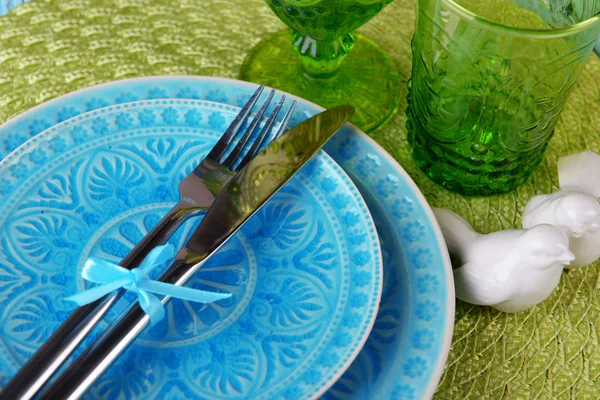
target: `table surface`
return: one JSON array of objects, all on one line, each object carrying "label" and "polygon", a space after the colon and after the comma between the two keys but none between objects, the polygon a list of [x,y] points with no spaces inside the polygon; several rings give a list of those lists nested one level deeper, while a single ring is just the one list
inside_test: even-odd
[{"label": "table surface", "polygon": [[[207,75],[236,78],[245,55],[261,38],[284,27],[261,0],[38,0],[17,7],[0,19],[0,123],[57,96],[98,83],[138,76],[176,74]],[[600,352],[598,348],[600,325],[600,277],[597,266],[564,273],[558,289],[545,302],[526,313],[507,314],[457,301],[454,338],[446,369],[438,388],[436,398],[518,399],[533,398],[553,399],[597,398],[600,385]],[[406,90],[404,86],[398,109],[386,125],[371,134],[409,172],[432,206],[452,209],[464,216],[482,233],[519,226],[521,213],[529,197],[557,189],[556,163],[559,156],[588,149],[599,152],[600,100],[600,59],[591,56],[565,108],[544,160],[527,183],[512,193],[485,198],[467,198],[448,192],[430,181],[414,166],[407,149],[405,124]],[[410,76],[411,64],[410,43],[414,19],[414,0],[397,0],[360,30],[374,39],[393,56],[404,81]]]}]

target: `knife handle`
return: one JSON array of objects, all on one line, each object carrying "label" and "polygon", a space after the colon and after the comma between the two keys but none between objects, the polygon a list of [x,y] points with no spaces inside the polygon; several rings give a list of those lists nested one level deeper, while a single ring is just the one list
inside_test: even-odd
[{"label": "knife handle", "polygon": [[[0,392],[0,400],[27,400],[32,399],[62,365],[72,353],[91,332],[98,323],[122,295],[124,291],[120,290],[94,302],[77,308],[70,315],[42,345]],[[191,217],[199,214],[205,210],[197,209],[183,209],[177,205],[167,213],[151,231],[138,243],[122,261],[120,265],[128,269],[132,269],[138,266],[153,248],[165,243],[181,224]]]},{"label": "knife handle", "polygon": [[[75,400],[82,396],[95,381],[144,330],[149,323],[149,318],[136,301],[116,320],[76,359],[72,362],[60,376],[44,391],[39,395],[38,400]],[[194,261],[186,261],[187,250],[183,249],[178,255],[176,259],[158,280],[178,286],[183,286],[200,267],[202,263],[196,257]],[[166,296],[161,301],[164,305],[169,301],[170,297]]]}]

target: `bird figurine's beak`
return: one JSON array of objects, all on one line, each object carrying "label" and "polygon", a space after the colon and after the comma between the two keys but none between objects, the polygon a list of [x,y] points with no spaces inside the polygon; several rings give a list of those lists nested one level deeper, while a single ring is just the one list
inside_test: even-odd
[{"label": "bird figurine's beak", "polygon": [[570,265],[570,263],[576,259],[576,257],[574,253],[568,250],[565,254],[563,261],[562,259],[562,264],[566,265]]}]

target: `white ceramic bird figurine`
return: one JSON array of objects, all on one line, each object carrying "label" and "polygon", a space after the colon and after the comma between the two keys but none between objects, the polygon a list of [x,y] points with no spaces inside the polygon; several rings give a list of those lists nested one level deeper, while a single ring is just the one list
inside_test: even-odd
[{"label": "white ceramic bird figurine", "polygon": [[575,257],[568,247],[569,241],[567,237],[559,228],[545,224],[524,230],[505,230],[483,235],[478,233],[463,219],[453,212],[443,209],[434,209],[434,213],[440,225],[450,253],[460,258],[461,266],[453,271],[457,298],[473,304],[491,306],[503,312],[519,312],[530,308],[546,299],[558,285],[564,265],[568,265]]},{"label": "white ceramic bird figurine", "polygon": [[600,203],[598,199],[600,195],[600,155],[590,151],[585,151],[560,158],[558,162],[558,170],[560,191],[547,195],[534,196],[528,203],[522,217],[524,228],[530,228],[537,224],[545,223],[555,225],[564,231],[570,239],[570,248],[577,258],[570,264],[569,268],[578,268],[592,263],[600,257]]},{"label": "white ceramic bird figurine", "polygon": [[522,215],[522,225],[525,230],[541,224],[551,224],[562,230],[570,240],[570,248],[576,258],[569,266],[569,268],[578,268],[590,264],[600,257],[600,201],[594,195],[572,190],[562,190],[551,194],[534,196],[528,203]]}]

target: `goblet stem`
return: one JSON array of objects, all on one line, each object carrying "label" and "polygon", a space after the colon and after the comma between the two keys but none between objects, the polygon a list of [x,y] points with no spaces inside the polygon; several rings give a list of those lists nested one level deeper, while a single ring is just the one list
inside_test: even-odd
[{"label": "goblet stem", "polygon": [[319,40],[303,34],[295,32],[293,36],[293,44],[300,58],[303,69],[305,73],[309,78],[316,79],[328,79],[334,77],[337,73],[343,60],[352,48],[354,44],[354,38],[351,34],[347,34],[332,40]]}]

